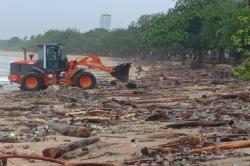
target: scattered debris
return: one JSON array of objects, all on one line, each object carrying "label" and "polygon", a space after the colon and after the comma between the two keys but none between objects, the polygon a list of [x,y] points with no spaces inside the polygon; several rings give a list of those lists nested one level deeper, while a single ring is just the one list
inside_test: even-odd
[{"label": "scattered debris", "polygon": [[90,130],[85,127],[77,126],[69,126],[63,125],[59,123],[51,122],[51,121],[47,123],[49,129],[52,129],[60,133],[61,133],[66,136],[84,137],[89,137],[90,135]]},{"label": "scattered debris", "polygon": [[[122,165],[203,165],[203,162],[236,158],[250,156],[247,152],[241,150],[241,148],[249,148],[250,132],[250,104],[249,106],[250,96],[249,82],[232,78],[230,74],[231,67],[227,66],[225,70],[213,70],[208,64],[205,68],[198,70],[189,70],[188,65],[182,65],[176,62],[166,62],[160,66],[143,67],[136,79],[128,83],[117,81],[100,81],[96,89],[90,90],[84,90],[74,87],[51,87],[45,91],[35,92],[16,92],[0,95],[1,104],[0,109],[0,142],[9,144],[3,144],[3,152],[0,157],[3,166],[8,158],[45,159],[35,155],[21,156],[16,153],[8,154],[7,151],[16,149],[25,152],[37,150],[33,145],[35,141],[43,151],[43,155],[50,158],[44,158],[64,164],[66,160],[83,161],[87,162],[73,165],[86,165],[101,166]],[[25,143],[19,146],[14,143]],[[53,160],[52,158],[58,158],[63,160]],[[114,154],[118,155],[114,160]]]}]

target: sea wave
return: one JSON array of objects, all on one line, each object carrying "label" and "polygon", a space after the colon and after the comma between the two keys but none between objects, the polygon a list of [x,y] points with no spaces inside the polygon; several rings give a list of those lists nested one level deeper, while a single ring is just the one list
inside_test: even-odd
[{"label": "sea wave", "polygon": [[12,57],[4,56],[0,55],[0,81],[3,82],[8,82],[8,76],[10,69],[10,63],[17,60],[18,57]]},{"label": "sea wave", "polygon": [[8,82],[9,81],[7,77],[0,77],[0,82]]}]

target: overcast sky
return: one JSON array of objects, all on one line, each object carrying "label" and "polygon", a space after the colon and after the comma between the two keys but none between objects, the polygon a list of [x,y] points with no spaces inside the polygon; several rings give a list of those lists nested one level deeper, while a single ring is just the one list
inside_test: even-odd
[{"label": "overcast sky", "polygon": [[57,29],[76,28],[83,32],[87,31],[94,28],[99,27],[99,20],[102,13],[107,13],[112,15],[112,28],[125,28],[133,21],[137,20],[142,14],[150,14],[158,12],[166,12],[170,8],[174,7],[175,2],[172,0],[0,0],[0,39],[7,39],[14,36],[22,37],[42,33],[50,29]]}]

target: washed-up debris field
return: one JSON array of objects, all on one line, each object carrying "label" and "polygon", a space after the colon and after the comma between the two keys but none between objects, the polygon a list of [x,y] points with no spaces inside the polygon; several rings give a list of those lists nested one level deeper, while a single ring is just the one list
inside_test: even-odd
[{"label": "washed-up debris field", "polygon": [[246,81],[234,79],[231,74],[232,67],[223,65],[217,66],[208,66],[199,70],[190,70],[189,66],[174,62],[165,62],[164,64],[152,66],[146,71],[142,71],[141,75],[127,83],[115,81],[100,80],[96,89],[90,90],[82,90],[75,87],[58,87],[54,86],[45,91],[35,92],[13,92],[0,95],[0,115],[0,157],[2,165],[6,165],[6,159],[8,165],[51,165],[51,163],[36,160],[45,160],[65,165],[69,163],[81,163],[73,165],[174,165],[249,165],[250,159],[250,98],[249,83]]}]

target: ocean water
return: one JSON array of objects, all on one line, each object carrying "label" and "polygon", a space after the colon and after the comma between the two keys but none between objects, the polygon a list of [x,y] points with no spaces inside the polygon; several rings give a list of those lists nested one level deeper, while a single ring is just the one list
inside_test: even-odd
[{"label": "ocean water", "polygon": [[9,56],[9,57],[6,55],[0,55],[0,82],[8,82],[8,76],[10,69],[10,63],[15,61],[20,60],[23,58],[21,57]]}]

